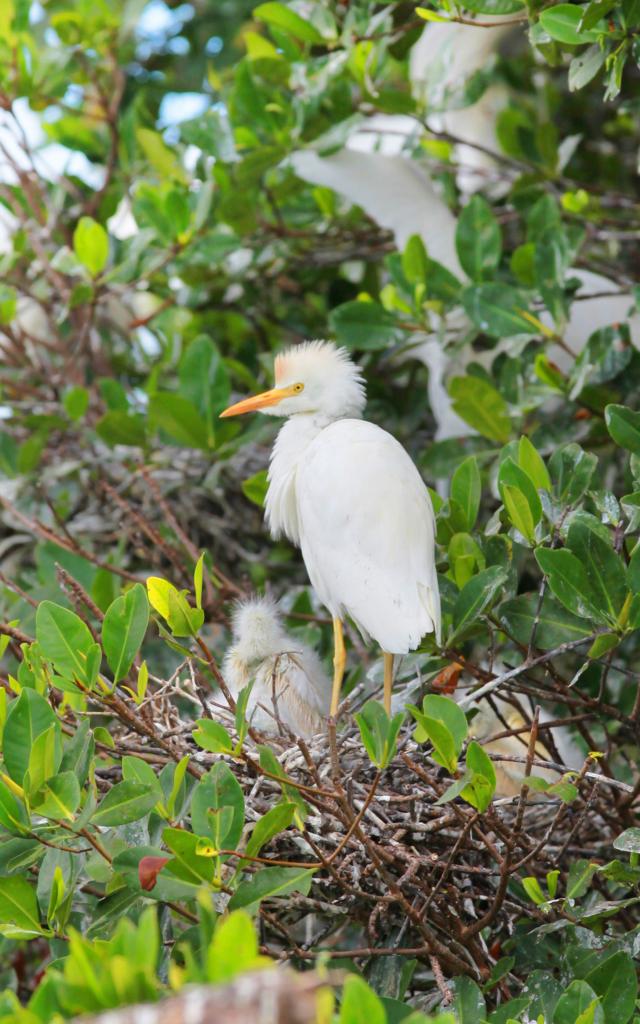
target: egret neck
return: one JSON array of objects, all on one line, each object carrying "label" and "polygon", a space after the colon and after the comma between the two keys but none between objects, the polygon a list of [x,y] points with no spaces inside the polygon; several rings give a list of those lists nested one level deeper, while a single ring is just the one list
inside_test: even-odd
[{"label": "egret neck", "polygon": [[285,421],[278,434],[271,454],[268,475],[268,489],[265,502],[265,514],[271,535],[275,539],[285,536],[295,545],[299,547],[301,542],[297,508],[296,479],[299,466],[304,459],[305,452],[321,431],[341,416],[329,416],[325,413],[313,412],[295,414]]}]

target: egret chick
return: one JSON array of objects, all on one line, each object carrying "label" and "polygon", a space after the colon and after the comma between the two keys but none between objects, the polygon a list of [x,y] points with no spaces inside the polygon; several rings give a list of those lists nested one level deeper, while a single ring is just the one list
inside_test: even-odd
[{"label": "egret chick", "polygon": [[313,588],[334,619],[334,674],[330,715],[336,715],[346,660],[342,621],[349,615],[364,636],[375,640],[384,652],[384,706],[390,712],[394,658],[418,647],[424,634],[440,631],[440,603],[434,551],[435,518],[428,491],[409,455],[395,438],[378,426],[360,419],[367,399],[360,370],[346,350],[326,341],[311,341],[289,350],[275,358],[275,388],[232,405],[220,415],[226,417],[256,411],[289,418],[279,432],[271,457],[265,510],[272,538],[284,535],[300,548]]},{"label": "egret chick", "polygon": [[319,658],[313,650],[286,632],[275,604],[267,598],[253,598],[238,605],[233,616],[232,627],[233,641],[224,658],[222,673],[230,691],[236,696],[245,686],[253,682],[246,713],[254,727],[265,733],[278,734],[278,720],[297,735],[306,738],[322,731],[329,706],[329,680]]}]

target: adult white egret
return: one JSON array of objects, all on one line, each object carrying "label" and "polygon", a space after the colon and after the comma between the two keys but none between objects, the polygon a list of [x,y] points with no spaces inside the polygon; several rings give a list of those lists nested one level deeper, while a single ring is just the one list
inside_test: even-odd
[{"label": "adult white egret", "polygon": [[312,649],[287,633],[274,602],[264,597],[241,602],[235,609],[232,625],[233,642],[226,652],[222,668],[223,675],[231,693],[236,694],[249,683],[253,684],[247,707],[248,716],[255,727],[266,733],[278,733],[278,720],[297,735],[306,738],[320,732],[329,708],[329,680],[318,656]]},{"label": "adult white egret", "polygon": [[390,711],[394,656],[416,648],[426,633],[440,633],[440,604],[434,552],[434,515],[427,489],[410,457],[396,439],[379,427],[360,418],[367,400],[361,372],[346,350],[325,341],[311,341],[275,357],[275,388],[234,404],[220,415],[227,417],[255,411],[288,418],[279,433],[271,456],[265,514],[273,539],[283,535],[300,547],[311,583],[332,616],[334,629],[334,669],[331,714],[336,715],[346,659],[342,621],[349,615],[364,636],[376,639],[384,654],[384,703]]}]

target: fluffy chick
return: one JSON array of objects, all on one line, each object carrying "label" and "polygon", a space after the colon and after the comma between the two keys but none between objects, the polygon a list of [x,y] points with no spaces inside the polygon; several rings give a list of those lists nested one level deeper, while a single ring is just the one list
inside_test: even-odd
[{"label": "fluffy chick", "polygon": [[234,695],[250,683],[254,683],[248,702],[247,715],[254,727],[265,733],[278,734],[278,719],[296,735],[306,738],[324,730],[323,718],[328,716],[331,684],[319,658],[313,650],[286,632],[275,604],[267,598],[253,598],[236,606],[232,622],[232,644],[226,652],[222,668],[224,679]]},{"label": "fluffy chick", "polygon": [[[485,698],[472,707],[479,707],[477,712],[470,724],[470,734],[481,743],[488,753],[510,756],[526,756],[530,737],[530,731],[520,733],[516,736],[506,737],[492,741],[491,737],[505,731],[504,719],[508,729],[519,729],[527,724],[519,709],[501,698],[493,698],[499,717]],[[496,773],[496,796],[515,796],[520,792],[525,766],[523,762],[497,761],[493,763]],[[583,760],[566,727],[553,728],[553,740],[563,763],[569,768],[579,770]],[[560,776],[558,772],[533,765],[531,774],[540,777],[551,783],[559,781]],[[535,756],[540,759],[556,761],[542,740],[538,740],[535,750]],[[551,721],[555,717],[543,710],[540,714],[540,723]],[[542,737],[549,734],[543,731]]]}]

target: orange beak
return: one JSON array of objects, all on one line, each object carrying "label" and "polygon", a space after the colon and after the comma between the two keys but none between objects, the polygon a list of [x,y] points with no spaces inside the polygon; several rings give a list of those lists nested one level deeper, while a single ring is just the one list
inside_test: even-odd
[{"label": "orange beak", "polygon": [[226,418],[256,411],[277,404],[284,399],[291,396],[296,393],[291,386],[272,389],[240,401],[229,407],[220,414],[220,418]]}]

